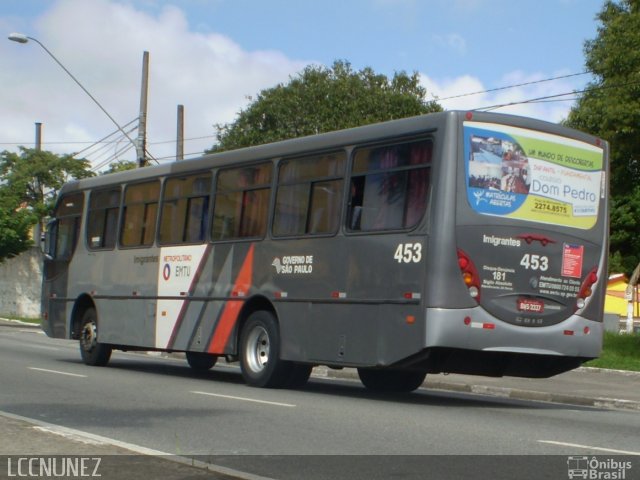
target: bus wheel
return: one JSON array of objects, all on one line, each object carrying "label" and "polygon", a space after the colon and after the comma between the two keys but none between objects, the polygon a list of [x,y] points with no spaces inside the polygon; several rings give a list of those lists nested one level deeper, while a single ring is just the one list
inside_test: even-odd
[{"label": "bus wheel", "polygon": [[186,352],[186,358],[189,365],[193,370],[200,371],[206,371],[212,368],[216,364],[218,356],[202,352]]},{"label": "bus wheel", "polygon": [[383,392],[412,392],[421,386],[426,376],[426,372],[420,372],[396,370],[379,370],[359,368],[358,373],[361,381],[365,387],[371,390]]},{"label": "bus wheel", "polygon": [[79,343],[81,356],[85,364],[93,366],[105,366],[109,361],[112,351],[112,346],[101,344],[97,341],[97,317],[95,309],[91,308],[84,312],[82,319]]},{"label": "bus wheel", "polygon": [[242,375],[248,385],[258,387],[277,388],[286,386],[291,376],[293,364],[279,359],[280,349],[280,338],[278,324],[273,314],[267,311],[258,311],[250,315],[242,331],[240,339],[240,362]]}]

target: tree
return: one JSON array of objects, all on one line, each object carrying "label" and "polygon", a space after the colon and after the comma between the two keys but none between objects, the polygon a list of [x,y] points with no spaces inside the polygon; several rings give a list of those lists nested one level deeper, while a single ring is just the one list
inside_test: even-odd
[{"label": "tree", "polygon": [[15,206],[15,208],[8,207],[7,203],[3,201],[0,207],[0,263],[6,258],[10,258],[23,252],[33,245],[33,241],[30,237],[30,233],[33,226],[37,221],[37,217],[29,210]]},{"label": "tree", "polygon": [[62,185],[72,178],[83,178],[95,175],[89,169],[90,163],[83,159],[76,159],[69,155],[57,155],[51,152],[21,147],[19,153],[3,151],[0,155],[0,260],[16,255],[31,245],[30,234],[31,227],[51,214],[57,194]]},{"label": "tree", "polygon": [[216,125],[218,144],[209,151],[222,151],[341,129],[442,110],[436,102],[426,100],[426,89],[419,84],[419,77],[417,72],[410,76],[403,72],[397,73],[390,79],[384,75],[376,74],[370,67],[355,72],[347,61],[336,61],[331,68],[320,66],[309,66],[285,85],[281,83],[275,87],[261,91],[246,110],[241,111],[234,122],[224,125]]},{"label": "tree", "polygon": [[109,174],[128,170],[137,169],[137,163],[133,161],[122,160],[118,160],[109,164],[109,169],[102,174]]},{"label": "tree", "polygon": [[77,179],[89,177],[95,175],[90,169],[90,163],[84,159],[76,159],[69,155],[57,155],[51,152],[20,147],[20,154],[6,151],[0,153],[0,178],[4,181],[2,187],[5,191],[5,198],[9,196],[29,206],[39,218],[43,218],[51,214],[57,194],[63,184],[73,178]]},{"label": "tree", "polygon": [[596,38],[585,43],[585,62],[588,69],[593,73],[594,79],[572,109],[566,122],[569,126],[592,133],[608,141],[611,147],[611,161],[610,182],[612,195],[610,257],[610,270],[631,273],[640,258],[640,242],[637,238],[638,224],[640,217],[640,48],[640,0],[607,0],[597,17],[600,23]]}]

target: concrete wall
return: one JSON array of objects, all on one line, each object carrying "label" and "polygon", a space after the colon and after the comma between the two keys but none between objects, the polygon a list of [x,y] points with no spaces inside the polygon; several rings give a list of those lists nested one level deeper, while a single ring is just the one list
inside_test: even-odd
[{"label": "concrete wall", "polygon": [[42,254],[38,248],[33,248],[18,256],[0,263],[0,314],[34,318],[40,318],[40,301],[42,277]]}]

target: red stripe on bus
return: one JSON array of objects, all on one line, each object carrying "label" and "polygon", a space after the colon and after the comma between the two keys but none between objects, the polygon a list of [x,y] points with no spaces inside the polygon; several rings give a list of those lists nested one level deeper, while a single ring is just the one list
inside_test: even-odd
[{"label": "red stripe on bus", "polygon": [[[233,329],[237,321],[241,309],[245,301],[232,300],[234,301],[227,301],[216,328],[208,349],[208,353],[214,353],[219,354],[223,353]],[[242,291],[249,292],[252,282],[252,274],[254,246],[252,243],[242,266],[235,283],[232,292]]]},{"label": "red stripe on bus", "polygon": [[[189,287],[189,292],[180,292],[180,296],[189,297],[195,290],[202,274],[209,257],[212,249],[212,245],[208,245],[205,249],[199,263],[196,271]],[[169,349],[173,348],[179,331],[184,320],[185,315],[190,302],[187,298],[183,302],[170,337],[166,348]]]}]

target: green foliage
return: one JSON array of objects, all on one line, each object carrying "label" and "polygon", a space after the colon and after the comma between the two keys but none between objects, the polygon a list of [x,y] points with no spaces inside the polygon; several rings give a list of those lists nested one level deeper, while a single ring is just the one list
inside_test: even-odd
[{"label": "green foliage", "polygon": [[609,271],[614,272],[623,272],[630,274],[640,261],[640,219],[640,186],[634,188],[627,195],[616,195],[611,198],[610,229],[610,246]]},{"label": "green foliage", "polygon": [[93,175],[88,161],[75,159],[68,155],[57,155],[50,152],[20,147],[20,153],[4,151],[0,154],[0,260],[19,254],[31,245],[30,231],[33,226],[51,213],[58,192],[64,183],[73,178],[83,178]]},{"label": "green foliage", "polygon": [[25,203],[32,208],[39,218],[43,218],[51,213],[58,192],[64,183],[73,178],[77,179],[89,177],[95,175],[90,170],[90,163],[84,159],[76,159],[69,155],[57,155],[51,152],[20,147],[20,154],[5,151],[0,154],[0,178],[6,183],[1,187],[6,190],[6,195]]},{"label": "green foliage", "polygon": [[16,205],[11,205],[10,201],[6,199],[0,199],[0,263],[6,258],[10,258],[23,252],[33,245],[30,235],[31,229],[37,221],[37,217],[28,209],[21,209]]},{"label": "green foliage", "polygon": [[610,178],[612,202],[611,221],[611,246],[610,271],[630,273],[635,267],[640,257],[640,242],[633,238],[638,232],[637,226],[640,215],[640,194],[638,190],[640,183],[640,48],[640,0],[607,0],[597,18],[600,23],[596,39],[585,42],[585,59],[587,68],[593,73],[594,79],[571,111],[566,123],[575,128],[586,131],[605,139],[611,144],[611,169]]},{"label": "green foliage", "polygon": [[109,165],[109,169],[102,174],[109,174],[124,171],[131,170],[137,168],[137,163],[133,161],[119,160],[120,161],[113,162]]},{"label": "green foliage", "polygon": [[425,100],[426,90],[420,85],[417,72],[410,76],[403,72],[397,73],[390,79],[367,68],[355,72],[348,62],[336,61],[331,68],[320,66],[309,66],[285,85],[281,84],[262,91],[246,110],[241,111],[234,123],[216,126],[218,144],[209,151],[222,151],[368,124],[388,120],[407,117],[442,110],[437,103]]}]

